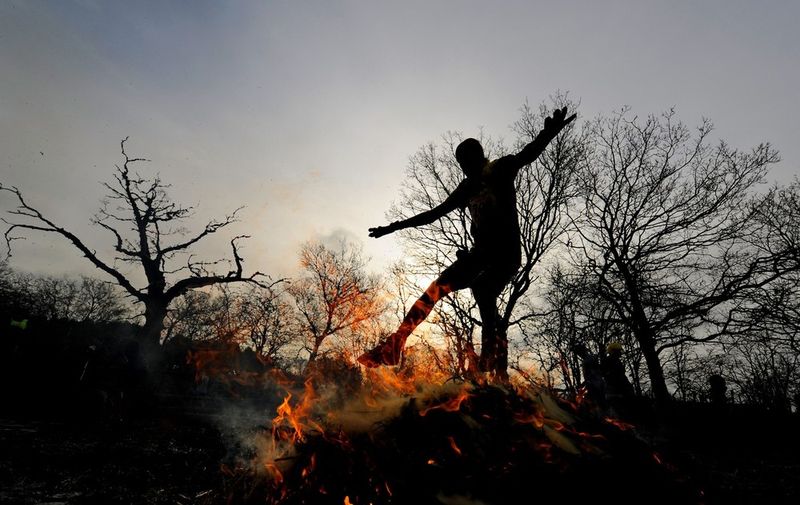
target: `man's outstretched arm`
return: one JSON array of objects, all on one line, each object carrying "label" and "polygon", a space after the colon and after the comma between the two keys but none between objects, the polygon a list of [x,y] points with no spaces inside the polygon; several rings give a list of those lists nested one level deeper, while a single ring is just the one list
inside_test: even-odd
[{"label": "man's outstretched arm", "polygon": [[556,109],[551,117],[547,117],[544,122],[544,127],[532,142],[527,145],[518,153],[514,156],[516,163],[517,169],[529,164],[536,160],[550,142],[561,132],[564,127],[576,118],[576,114],[573,114],[567,118],[567,107],[560,109]]},{"label": "man's outstretched arm", "polygon": [[404,220],[393,222],[388,225],[369,228],[369,236],[377,238],[406,228],[422,226],[433,222],[450,212],[466,204],[465,197],[466,187],[463,181],[448,197],[446,200],[434,208],[416,215]]}]

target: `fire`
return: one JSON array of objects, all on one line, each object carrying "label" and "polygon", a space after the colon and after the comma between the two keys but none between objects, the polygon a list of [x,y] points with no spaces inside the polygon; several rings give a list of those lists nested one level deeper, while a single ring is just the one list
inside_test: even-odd
[{"label": "fire", "polygon": [[195,370],[195,382],[199,383],[216,382],[228,386],[228,392],[234,396],[238,395],[233,385],[252,387],[263,387],[268,381],[280,383],[281,379],[275,371],[271,369],[269,361],[261,355],[252,351],[248,354],[242,350],[236,342],[212,342],[202,344],[186,351],[186,364],[192,365]]},{"label": "fire", "polygon": [[[302,391],[292,390],[290,386],[285,386],[285,391],[271,421],[271,436],[259,457],[277,497],[281,497],[277,503],[290,493],[289,488],[299,485],[316,486],[320,493],[324,487],[320,481],[325,476],[317,471],[318,459],[316,452],[304,457],[297,450],[313,436],[320,435],[329,443],[334,444],[346,453],[353,450],[350,437],[361,432],[367,432],[383,420],[395,418],[404,406],[412,405],[415,400],[424,407],[416,411],[421,418],[433,411],[456,412],[472,397],[472,384],[450,383],[438,386],[410,374],[406,375],[387,368],[367,371],[363,386],[341,403],[341,391],[315,388],[315,380],[307,380]],[[375,496],[391,497],[392,493],[389,482],[384,480],[374,487]],[[446,436],[444,441],[457,456],[463,456],[463,451],[453,436]],[[427,461],[428,465],[437,465],[438,456]],[[303,480],[299,481],[286,475],[295,475]],[[292,466],[297,464],[303,465],[293,471]],[[352,503],[348,494],[345,503]]]},{"label": "fire", "polygon": [[626,423],[620,420],[609,417],[604,417],[604,421],[616,427],[622,431],[627,431],[636,427],[632,424]]},{"label": "fire", "polygon": [[226,377],[228,370],[226,355],[228,354],[221,350],[205,349],[187,350],[186,363],[195,366],[195,380],[199,382],[207,377]]},{"label": "fire", "polygon": [[515,421],[522,424],[531,424],[538,429],[542,429],[545,421],[543,413],[539,410],[529,413],[526,412],[516,413],[514,417]]},{"label": "fire", "polygon": [[[275,500],[267,503],[280,503],[300,490],[344,497],[344,503],[379,503],[394,495],[386,474],[381,474],[379,465],[375,474],[369,473],[369,465],[380,461],[363,445],[375,446],[374,435],[380,437],[382,428],[408,416],[417,416],[415,421],[409,420],[409,426],[435,426],[438,431],[419,463],[437,470],[453,461],[453,455],[469,466],[477,456],[483,453],[481,437],[473,438],[448,428],[450,422],[444,415],[454,413],[452,421],[470,429],[508,429],[521,434],[520,444],[509,449],[511,455],[528,451],[546,464],[562,464],[576,456],[603,456],[606,450],[605,437],[586,428],[585,420],[578,418],[572,404],[529,386],[501,386],[468,382],[429,382],[409,373],[384,367],[365,370],[362,386],[345,390],[316,379],[306,380],[302,389],[286,384],[265,439],[266,444],[259,456],[260,466],[268,477]],[[361,492],[350,497],[355,491],[325,480],[339,460],[343,466],[358,460],[371,477],[363,481]],[[625,431],[633,426],[608,416],[597,421]],[[519,465],[513,455],[505,465]],[[434,419],[424,420],[432,411],[438,411]],[[514,420],[510,425],[503,425],[506,419]],[[438,414],[447,423],[438,423]]]},{"label": "fire", "polygon": [[316,454],[312,454],[311,456],[309,465],[305,468],[303,469],[301,474],[303,478],[308,478],[311,473],[313,472],[316,467]]},{"label": "fire", "polygon": [[373,369],[365,369],[365,385],[369,391],[368,400],[373,400],[378,396],[389,394],[394,395],[413,395],[417,389],[417,380],[412,376],[405,376],[397,373],[388,367],[381,367]]},{"label": "fire", "polygon": [[447,436],[450,446],[457,455],[459,456],[463,455],[461,450],[457,445],[453,436]]},{"label": "fire", "polygon": [[316,422],[310,419],[311,411],[317,398],[316,392],[310,379],[305,382],[305,388],[303,396],[300,402],[296,403],[294,407],[291,406],[292,393],[288,392],[282,403],[277,409],[277,415],[272,421],[272,428],[273,436],[281,439],[280,430],[285,423],[292,427],[291,443],[297,443],[304,440],[305,432],[309,426],[321,433],[325,430]]},{"label": "fire", "polygon": [[425,416],[432,410],[440,409],[449,412],[454,412],[460,410],[462,403],[470,397],[470,394],[466,387],[459,392],[458,396],[447,401],[424,409],[419,412],[420,416]]}]

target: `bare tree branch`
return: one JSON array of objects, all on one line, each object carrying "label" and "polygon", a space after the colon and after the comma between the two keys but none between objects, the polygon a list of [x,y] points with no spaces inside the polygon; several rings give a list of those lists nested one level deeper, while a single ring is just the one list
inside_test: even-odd
[{"label": "bare tree branch", "polygon": [[[180,253],[187,252],[201,240],[235,222],[242,206],[221,220],[211,220],[201,232],[171,245],[163,246],[165,236],[185,234],[182,222],[192,215],[193,209],[176,204],[167,193],[168,186],[157,176],[147,178],[131,171],[133,164],[149,161],[145,158],[131,157],[126,151],[127,137],[119,143],[123,161],[122,166],[117,166],[112,181],[103,184],[108,193],[91,222],[112,234],[114,251],[118,254],[116,260],[141,265],[146,281],[145,287],[137,289],[129,278],[100,257],[75,235],[52,221],[27,203],[18,188],[0,186],[0,190],[13,194],[19,203],[9,214],[15,218],[2,220],[8,225],[4,235],[10,256],[12,242],[20,238],[14,232],[23,230],[55,233],[67,239],[94,265],[114,278],[116,282],[145,306],[145,332],[157,342],[170,303],[190,290],[220,284],[243,282],[269,289],[284,280],[273,281],[261,272],[244,275],[243,260],[237,242],[250,237],[246,235],[235,236],[230,242],[232,251],[231,269],[226,273],[215,273],[213,267],[224,260],[198,261],[190,254],[185,265],[174,267],[167,263]],[[188,276],[172,280],[180,272],[189,272]]]}]

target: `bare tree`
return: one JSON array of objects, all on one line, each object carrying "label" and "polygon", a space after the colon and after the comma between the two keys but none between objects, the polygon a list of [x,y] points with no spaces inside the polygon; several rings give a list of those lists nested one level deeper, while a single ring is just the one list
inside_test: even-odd
[{"label": "bare tree", "polygon": [[320,354],[322,346],[330,337],[348,332],[356,334],[383,311],[379,278],[365,272],[365,262],[360,247],[342,241],[337,248],[330,248],[320,243],[305,243],[300,250],[300,262],[305,274],[292,283],[288,290],[294,299],[300,325],[306,336],[303,348],[308,354],[308,364],[313,363]]},{"label": "bare tree", "polygon": [[[576,170],[583,153],[584,137],[570,124],[555,138],[533,164],[521,170],[516,181],[518,211],[522,242],[522,265],[503,295],[497,333],[504,333],[533,316],[530,312],[515,310],[537,278],[535,268],[568,225],[567,204],[574,195]],[[399,204],[392,209],[389,219],[402,220],[433,208],[445,200],[463,178],[463,173],[454,157],[455,148],[462,139],[460,134],[450,133],[444,135],[442,144],[427,144],[411,157],[406,173],[408,184],[403,191]],[[400,235],[408,256],[415,264],[418,274],[432,277],[454,261],[457,251],[470,248],[472,239],[469,230],[471,219],[467,209],[458,209],[431,224],[401,231]],[[435,309],[445,332],[451,332],[458,352],[467,353],[473,349],[472,329],[481,322],[474,314],[475,303],[467,293],[450,293]],[[520,148],[532,141],[541,130],[548,111],[566,106],[570,111],[576,107],[563,96],[557,96],[550,105],[543,104],[535,109],[526,104],[520,109],[520,118],[512,127],[517,137],[515,147]],[[493,159],[506,153],[506,148],[499,142],[481,136],[480,141],[488,158]],[[456,361],[461,369],[468,359],[462,355]]]},{"label": "bare tree", "polygon": [[741,402],[781,412],[789,413],[792,400],[800,391],[800,354],[785,346],[784,342],[773,339],[769,333],[750,334],[747,338],[724,339],[725,358],[722,364],[723,373],[730,381]]},{"label": "bare tree", "polygon": [[130,308],[124,297],[116,285],[93,278],[84,276],[79,278],[48,276],[43,276],[14,271],[3,261],[0,265],[0,308],[7,307],[21,316],[48,319],[60,319],[76,321],[110,322],[128,319],[130,315]]},{"label": "bare tree", "polygon": [[622,345],[622,361],[632,380],[635,391],[641,395],[642,381],[640,371],[642,363],[641,354],[628,329],[616,313],[614,306],[602,297],[597,280],[588,269],[582,269],[558,263],[549,269],[543,283],[545,287],[537,302],[536,317],[526,320],[520,327],[524,345],[521,357],[534,361],[545,376],[546,382],[571,394],[575,394],[583,382],[583,360],[575,350],[583,346],[591,356],[603,357],[608,344],[615,342]]},{"label": "bare tree", "polygon": [[742,401],[781,411],[788,411],[791,397],[797,399],[800,392],[800,272],[797,268],[800,263],[800,181],[796,180],[790,184],[772,188],[755,209],[755,220],[764,226],[764,231],[755,238],[759,248],[774,255],[776,268],[782,269],[788,273],[772,282],[749,291],[736,305],[737,312],[726,321],[726,333],[721,340],[726,352],[726,374],[731,378]]},{"label": "bare tree", "polygon": [[[14,195],[18,206],[9,212],[14,218],[3,221],[9,225],[4,235],[11,255],[11,243],[20,237],[14,234],[19,230],[39,231],[58,234],[70,241],[93,265],[110,276],[135,300],[144,305],[144,337],[153,344],[159,342],[170,303],[194,289],[219,284],[238,282],[262,283],[266,276],[258,272],[248,276],[243,275],[243,260],[237,248],[237,241],[248,236],[238,236],[231,239],[232,256],[227,273],[217,273],[212,269],[222,261],[200,261],[188,254],[191,248],[207,237],[236,221],[238,209],[221,220],[212,220],[199,232],[189,235],[181,224],[193,214],[193,207],[184,207],[171,200],[167,193],[168,185],[163,183],[159,177],[145,178],[130,170],[133,164],[148,160],[129,157],[125,150],[126,137],[121,143],[121,150],[124,160],[122,166],[117,166],[113,182],[103,183],[109,194],[92,222],[112,234],[116,255],[112,261],[104,260],[78,237],[26,202],[19,188],[0,185],[0,189]],[[147,283],[140,288],[116,265],[120,264],[136,264],[142,268]],[[182,266],[174,265],[178,259],[185,260]]]},{"label": "bare tree", "polygon": [[183,296],[176,299],[170,305],[164,321],[163,342],[164,344],[176,337],[180,337],[190,341],[212,340],[217,337],[214,321],[218,319],[220,310],[226,307],[215,298],[213,293],[205,290],[194,290],[187,293]]},{"label": "bare tree", "polygon": [[79,320],[105,321],[106,322],[124,320],[130,317],[131,309],[130,304],[123,297],[124,295],[115,284],[90,277],[82,276],[80,281],[79,298],[76,302],[74,319]]},{"label": "bare tree", "polygon": [[15,276],[13,271],[5,260],[0,260],[0,311],[13,313],[18,306],[17,291],[15,284]]},{"label": "bare tree", "polygon": [[277,362],[283,358],[282,353],[288,345],[297,335],[292,308],[284,292],[273,287],[249,286],[243,289],[230,288],[223,284],[210,291],[197,290],[177,299],[170,307],[165,322],[165,341],[177,336],[193,341],[213,341],[230,345],[250,348],[262,358]]},{"label": "bare tree", "polygon": [[119,321],[128,317],[130,308],[113,284],[89,277],[84,276],[79,279],[48,277],[33,277],[28,285],[28,297],[31,302],[31,308],[32,312],[49,319],[68,319],[78,321],[89,321],[102,322]]},{"label": "bare tree", "polygon": [[784,263],[782,267],[790,271],[788,275],[758,290],[752,291],[747,301],[743,304],[741,318],[730,326],[743,333],[762,333],[769,334],[771,338],[796,354],[800,354],[800,273],[796,270],[800,260],[800,180],[795,180],[791,185],[773,188],[757,209],[756,219],[770,231],[761,243],[761,247],[770,251],[787,251],[787,254],[775,254]]},{"label": "bare tree", "polygon": [[766,247],[773,232],[754,218],[763,201],[754,195],[754,190],[778,156],[769,144],[762,144],[744,154],[721,142],[715,147],[709,145],[710,123],[704,122],[693,137],[688,128],[676,120],[672,110],[661,117],[632,118],[626,109],[608,118],[599,118],[589,126],[595,149],[586,157],[581,174],[583,191],[581,212],[575,223],[571,249],[578,265],[591,271],[599,283],[601,295],[614,306],[616,314],[634,336],[647,364],[652,392],[660,403],[670,399],[660,358],[661,351],[690,342],[709,342],[724,334],[735,317],[741,297],[787,274],[786,249]]},{"label": "bare tree", "polygon": [[292,308],[289,302],[285,297],[285,293],[273,288],[264,288],[255,286],[250,289],[240,292],[235,299],[234,314],[240,325],[241,342],[255,351],[261,356],[275,361],[279,361],[282,351],[296,338],[297,330],[294,323]]}]

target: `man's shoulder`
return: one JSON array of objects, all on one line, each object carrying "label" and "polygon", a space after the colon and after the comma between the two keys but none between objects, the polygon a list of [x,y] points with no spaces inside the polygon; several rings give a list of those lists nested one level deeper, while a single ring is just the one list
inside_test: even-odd
[{"label": "man's shoulder", "polygon": [[508,154],[496,159],[489,162],[486,166],[500,167],[508,164],[512,164],[516,162],[516,156],[512,154]]},{"label": "man's shoulder", "polygon": [[474,191],[474,185],[469,179],[463,179],[450,194],[448,198],[451,202],[455,203],[459,206],[463,206],[466,205],[466,202],[470,196]]},{"label": "man's shoulder", "polygon": [[492,178],[501,177],[501,178],[505,175],[515,175],[515,168],[517,168],[517,159],[515,155],[506,155],[489,162],[484,169],[484,174]]}]

